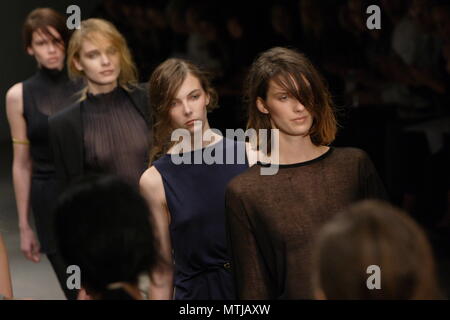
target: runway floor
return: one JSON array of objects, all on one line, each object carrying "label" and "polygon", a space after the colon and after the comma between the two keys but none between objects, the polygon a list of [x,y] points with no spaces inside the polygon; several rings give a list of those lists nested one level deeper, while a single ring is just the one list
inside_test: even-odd
[{"label": "runway floor", "polygon": [[20,239],[13,187],[11,174],[12,154],[10,146],[4,144],[0,146],[1,153],[0,160],[0,231],[4,239],[8,252],[14,297],[19,298],[23,298],[51,300],[65,300],[65,296],[59,286],[57,279],[49,262],[45,255],[41,256],[41,262],[37,264],[26,259],[20,250]]}]

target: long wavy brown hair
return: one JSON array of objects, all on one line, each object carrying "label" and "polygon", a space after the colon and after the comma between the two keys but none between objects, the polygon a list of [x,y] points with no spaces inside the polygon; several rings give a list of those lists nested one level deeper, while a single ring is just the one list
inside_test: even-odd
[{"label": "long wavy brown hair", "polygon": [[215,90],[210,84],[211,74],[200,68],[188,61],[175,58],[171,58],[160,64],[151,75],[149,82],[149,91],[150,105],[152,110],[153,124],[153,146],[150,152],[150,165],[155,160],[165,154],[175,143],[170,140],[171,133],[175,128],[172,127],[169,112],[169,107],[189,73],[200,81],[202,88],[209,97],[209,103],[206,108],[208,112],[216,108],[218,100],[218,96]]}]

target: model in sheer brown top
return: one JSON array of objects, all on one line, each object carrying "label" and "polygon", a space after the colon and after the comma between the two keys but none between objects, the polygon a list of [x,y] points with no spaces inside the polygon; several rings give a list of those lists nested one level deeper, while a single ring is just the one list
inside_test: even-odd
[{"label": "model in sheer brown top", "polygon": [[[284,48],[273,48],[261,54],[251,67],[246,83],[246,98],[249,110],[248,127],[256,129],[277,129],[279,140],[278,147],[259,153],[259,162],[248,170],[231,181],[227,188],[226,203],[228,231],[238,298],[243,299],[313,299],[311,280],[311,245],[318,229],[338,211],[357,200],[367,198],[385,198],[385,191],[372,163],[364,151],[353,148],[336,148],[328,146],[334,141],[337,128],[331,97],[323,80],[314,67],[303,54]],[[268,159],[276,159],[276,163],[272,160],[269,165],[279,167],[276,175],[261,175],[261,167],[268,165]]]}]

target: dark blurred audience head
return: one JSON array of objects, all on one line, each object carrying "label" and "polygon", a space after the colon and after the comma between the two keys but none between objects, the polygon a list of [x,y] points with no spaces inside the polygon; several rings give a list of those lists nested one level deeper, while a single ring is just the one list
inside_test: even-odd
[{"label": "dark blurred audience head", "polygon": [[409,3],[410,3],[410,0],[381,0],[380,3],[382,12],[386,12],[387,17],[390,19],[392,24],[396,24],[399,20],[403,18],[407,12]]},{"label": "dark blurred audience head", "polygon": [[[212,87],[209,74],[192,63],[182,59],[172,58],[163,62],[155,69],[150,78],[149,83],[149,95],[153,118],[153,149],[151,150],[150,161],[154,161],[158,157],[164,155],[173,144],[170,138],[173,130],[178,128],[174,126],[170,113],[172,105],[178,92],[186,79],[190,75],[198,80],[203,92],[200,96],[207,95],[209,102],[205,107],[205,112],[211,111],[217,107],[218,97],[216,90]],[[191,97],[189,98],[197,102],[199,98],[195,99]]]},{"label": "dark blurred audience head", "polygon": [[419,26],[424,32],[428,32],[433,30],[433,22],[431,13],[431,9],[433,0],[413,0],[410,2],[409,13],[410,17],[413,19],[417,26]]},{"label": "dark blurred audience head", "polygon": [[350,25],[351,31],[358,33],[363,33],[367,30],[366,21],[367,17],[366,10],[368,6],[368,1],[364,0],[348,0],[347,3],[348,17]]},{"label": "dark blurred audience head", "polygon": [[315,145],[327,145],[333,141],[336,135],[337,125],[333,109],[332,99],[325,82],[323,78],[305,55],[292,49],[280,47],[276,47],[263,52],[255,61],[251,67],[245,82],[245,98],[249,114],[247,127],[257,130],[262,129],[271,129],[272,127],[269,113],[264,113],[259,110],[257,104],[260,103],[267,106],[267,94],[270,88],[275,85],[283,89],[289,96],[303,104],[303,105],[313,117],[313,122],[309,132],[311,140]]},{"label": "dark blurred audience head", "polygon": [[445,2],[438,2],[433,5],[431,11],[432,22],[434,26],[434,29],[440,38],[445,41],[450,41],[450,0]]},{"label": "dark blurred audience head", "polygon": [[61,253],[68,265],[77,265],[81,271],[81,284],[84,290],[94,299],[114,300],[119,299],[137,299],[141,297],[138,288],[139,275],[148,273],[154,262],[156,254],[152,230],[150,225],[148,208],[146,203],[135,189],[115,177],[109,176],[87,176],[76,182],[59,197],[56,212],[56,233]]},{"label": "dark blurred audience head", "polygon": [[450,42],[446,42],[443,48],[443,55],[446,62],[446,70],[449,75],[450,73]]},{"label": "dark blurred audience head", "polygon": [[[355,204],[346,209],[324,226],[318,236],[314,253],[314,282],[317,298],[326,299],[437,299],[441,298],[436,281],[435,266],[431,247],[422,229],[405,213],[387,203],[375,200],[366,200]],[[379,289],[369,289],[370,276],[375,274],[374,270],[368,270],[368,266],[379,266],[380,278]]]},{"label": "dark blurred audience head", "polygon": [[293,27],[294,19],[292,15],[292,12],[288,6],[281,3],[277,3],[272,6],[270,11],[271,15],[271,23],[273,31],[277,34],[283,36],[287,39],[291,40],[292,35],[293,31]]},{"label": "dark blurred audience head", "polygon": [[244,34],[244,30],[243,26],[241,22],[237,17],[233,16],[232,16],[227,19],[227,29],[229,34],[232,39],[239,39],[243,38]]},{"label": "dark blurred audience head", "polygon": [[319,1],[311,0],[298,0],[298,6],[300,21],[302,28],[303,32],[315,38],[320,36],[324,30],[325,24],[325,19],[323,19],[323,12],[321,4]]},{"label": "dark blurred audience head", "polygon": [[183,0],[172,0],[167,4],[166,11],[166,15],[169,25],[174,33],[181,34],[185,34],[189,32],[187,25],[186,19],[187,1]]},{"label": "dark blurred audience head", "polygon": [[154,1],[152,2],[147,4],[144,11],[145,13],[145,17],[147,24],[148,24],[157,29],[166,29],[168,25],[168,21],[167,20],[164,12],[165,8],[165,2],[161,1]]},{"label": "dark blurred audience head", "polygon": [[218,40],[218,38],[221,34],[221,30],[222,16],[219,8],[214,2],[197,0],[191,3],[188,8],[186,12],[186,22],[190,32],[195,33],[201,34],[204,38],[210,41]]}]

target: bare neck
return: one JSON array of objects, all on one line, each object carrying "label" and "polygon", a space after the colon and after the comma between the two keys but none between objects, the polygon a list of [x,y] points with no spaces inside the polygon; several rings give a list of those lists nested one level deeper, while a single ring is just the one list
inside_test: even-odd
[{"label": "bare neck", "polygon": [[117,81],[113,82],[114,83],[104,84],[106,85],[95,83],[93,82],[88,79],[88,92],[94,95],[98,94],[102,94],[107,93],[112,91],[116,88],[118,84]]}]

